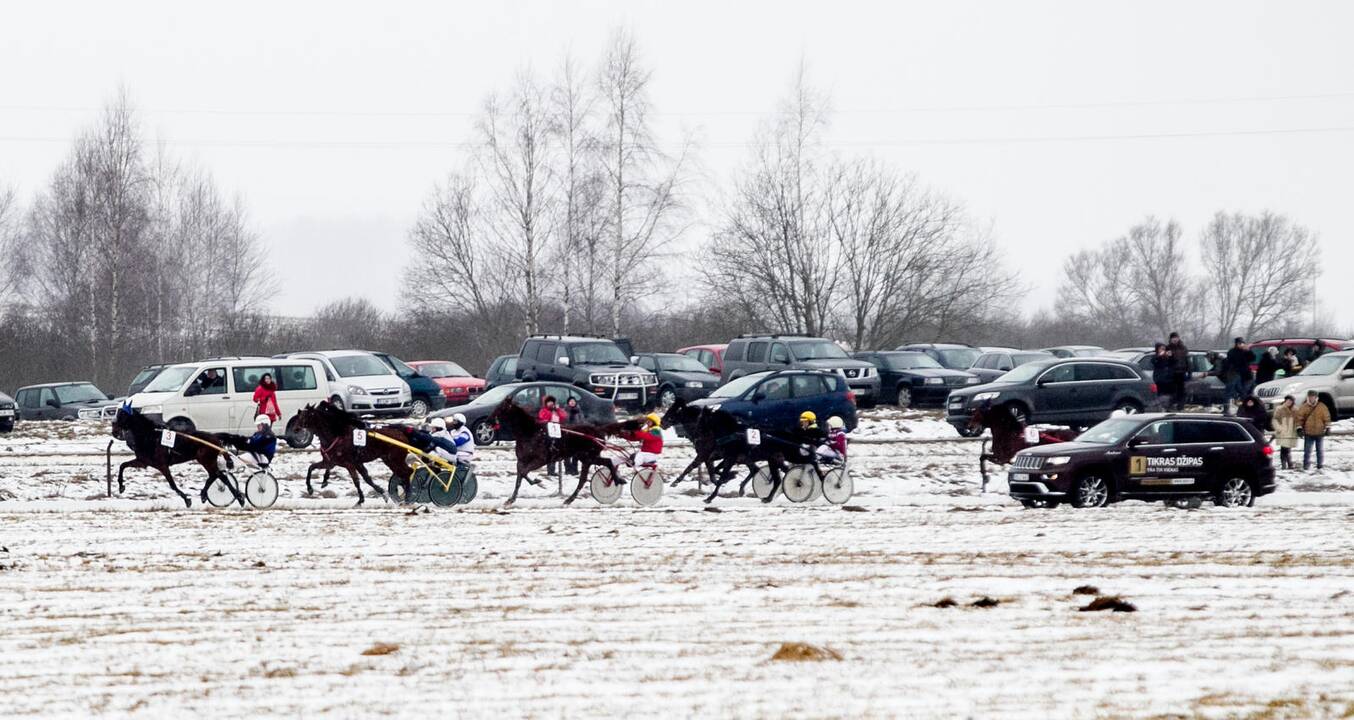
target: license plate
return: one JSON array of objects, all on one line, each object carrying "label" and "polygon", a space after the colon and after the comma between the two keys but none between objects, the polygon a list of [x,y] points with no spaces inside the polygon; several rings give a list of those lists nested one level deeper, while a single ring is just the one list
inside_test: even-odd
[{"label": "license plate", "polygon": [[0,410],[0,417],[12,417],[14,414],[14,410]]},{"label": "license plate", "polygon": [[616,396],[618,400],[638,400],[638,393],[620,393]]},{"label": "license plate", "polygon": [[399,404],[399,399],[380,399],[375,403],[379,406],[390,406]]},{"label": "license plate", "polygon": [[1022,482],[1030,480],[1030,475],[1027,473],[1013,473],[1011,476],[1011,480],[1015,482]]}]

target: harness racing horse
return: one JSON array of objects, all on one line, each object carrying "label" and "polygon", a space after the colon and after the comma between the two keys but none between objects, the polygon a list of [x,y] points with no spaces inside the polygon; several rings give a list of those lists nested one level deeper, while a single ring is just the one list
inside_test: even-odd
[{"label": "harness racing horse", "polygon": [[[663,427],[680,427],[693,446],[696,456],[669,486],[675,486],[693,470],[704,465],[707,476],[713,484],[718,476],[715,462],[731,457],[736,458],[734,465],[740,460],[749,468],[748,479],[755,475],[757,469],[754,463],[748,459],[748,449],[745,432],[728,414],[705,407],[692,407],[679,398],[669,408],[662,419]],[[744,479],[744,488],[748,480]]]},{"label": "harness racing horse", "polygon": [[584,483],[588,480],[593,465],[604,465],[610,468],[615,478],[617,470],[615,463],[603,454],[606,437],[636,430],[640,427],[640,421],[632,420],[604,425],[587,425],[575,424],[563,429],[562,437],[555,439],[548,436],[546,427],[525,409],[517,405],[510,397],[504,399],[484,421],[494,426],[505,426],[514,438],[517,464],[514,490],[503,506],[508,507],[515,503],[523,480],[539,485],[527,476],[530,472],[555,461],[574,459],[580,463],[579,481],[573,493],[563,503],[568,506],[576,499]]},{"label": "harness racing horse", "polygon": [[982,488],[985,493],[989,479],[986,463],[990,461],[999,465],[1008,465],[1019,451],[1029,447],[1073,440],[1079,434],[1069,429],[1047,429],[1038,431],[1038,440],[1032,442],[1026,439],[1024,422],[1003,407],[993,407],[989,401],[976,407],[969,419],[967,427],[975,436],[987,428],[992,434],[990,451],[988,440],[984,439],[980,453],[980,471],[983,479]]},{"label": "harness racing horse", "polygon": [[107,450],[108,483],[111,488],[111,448],[116,439],[124,439],[135,457],[119,466],[117,477],[119,494],[125,491],[124,473],[128,469],[147,468],[157,470],[164,476],[172,490],[185,502],[186,507],[191,507],[191,499],[177,486],[170,470],[172,465],[195,461],[207,471],[208,478],[201,492],[201,501],[206,502],[207,490],[216,479],[221,478],[243,508],[245,500],[234,484],[225,479],[225,473],[219,464],[222,455],[216,450],[189,438],[194,438],[219,446],[223,444],[220,438],[211,434],[193,431],[177,431],[172,448],[162,444],[163,426],[124,404],[115,415],[111,430],[114,440],[110,440]]},{"label": "harness racing horse", "polygon": [[406,444],[410,443],[410,429],[400,424],[370,429],[365,421],[324,399],[315,405],[308,405],[297,412],[296,421],[300,426],[313,432],[320,444],[321,460],[308,466],[306,480],[307,495],[314,494],[310,479],[314,470],[323,468],[327,479],[329,469],[336,467],[348,470],[359,498],[357,505],[363,505],[365,498],[359,479],[365,482],[378,496],[384,498],[385,494],[372,480],[365,467],[366,462],[382,461],[400,481],[407,495],[410,488],[411,471],[406,461],[406,451],[388,443],[370,440],[363,448],[353,445],[353,430],[364,429],[370,434],[379,434]]}]

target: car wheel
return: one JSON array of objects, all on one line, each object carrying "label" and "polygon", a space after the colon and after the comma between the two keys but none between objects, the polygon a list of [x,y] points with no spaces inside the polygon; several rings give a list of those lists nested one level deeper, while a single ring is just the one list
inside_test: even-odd
[{"label": "car wheel", "polygon": [[1142,406],[1131,400],[1122,400],[1114,408],[1113,413],[1117,413],[1125,415],[1130,415],[1142,412]]},{"label": "car wheel", "polygon": [[415,418],[423,418],[429,413],[429,404],[427,400],[421,397],[419,397],[412,400],[410,407],[410,417]]},{"label": "car wheel", "polygon": [[905,409],[911,407],[912,398],[910,388],[906,387],[899,387],[897,392],[896,401],[896,405],[901,409]]},{"label": "car wheel", "polygon": [[961,437],[970,438],[975,438],[980,436],[983,432],[983,428],[980,427],[976,428],[965,425],[966,426],[956,427],[957,432]]},{"label": "car wheel", "polygon": [[1024,507],[1034,509],[1052,509],[1058,507],[1060,501],[1054,500],[1030,498],[1019,500]]},{"label": "car wheel", "polygon": [[877,404],[877,400],[872,397],[869,399],[863,400],[859,402],[859,407],[862,409],[869,409],[874,408]]},{"label": "car wheel", "polygon": [[1243,478],[1231,478],[1225,480],[1217,492],[1214,499],[1215,505],[1222,507],[1249,507],[1253,506],[1255,498],[1253,490],[1249,481]]},{"label": "car wheel", "polygon": [[346,410],[346,406],[342,398],[336,395],[330,398],[331,404],[341,410]]},{"label": "car wheel", "polygon": [[1026,426],[1029,422],[1029,416],[1028,412],[1024,406],[1017,403],[1011,403],[1006,406],[1011,416],[1021,424]]},{"label": "car wheel", "polygon": [[13,421],[6,422],[0,423],[0,432],[12,432],[14,425]]},{"label": "car wheel", "polygon": [[297,449],[302,449],[310,446],[313,440],[313,433],[309,430],[303,427],[294,419],[288,423],[285,440],[290,448]]},{"label": "car wheel", "polygon": [[174,418],[165,425],[170,430],[176,432],[191,432],[195,430],[195,426],[192,421],[184,418]]},{"label": "car wheel", "polygon": [[61,416],[61,420],[69,422],[75,421],[79,418],[75,415],[68,415]]},{"label": "car wheel", "polygon": [[666,386],[660,390],[658,398],[659,405],[665,409],[672,406],[677,401],[677,396],[674,388]]},{"label": "car wheel", "polygon": [[1110,492],[1108,482],[1101,476],[1097,474],[1088,474],[1078,479],[1073,489],[1072,505],[1077,508],[1093,508],[1104,507],[1109,504]]},{"label": "car wheel", "polygon": [[475,422],[472,426],[472,431],[477,445],[492,445],[496,440],[497,432],[495,428],[491,425],[484,418]]}]

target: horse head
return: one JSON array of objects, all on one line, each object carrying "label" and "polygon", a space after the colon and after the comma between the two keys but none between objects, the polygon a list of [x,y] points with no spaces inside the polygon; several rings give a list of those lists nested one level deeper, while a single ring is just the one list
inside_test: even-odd
[{"label": "horse head", "polygon": [[487,417],[487,422],[496,428],[504,424],[508,425],[515,437],[527,437],[536,431],[536,420],[529,412],[512,401],[512,397],[505,397]]}]

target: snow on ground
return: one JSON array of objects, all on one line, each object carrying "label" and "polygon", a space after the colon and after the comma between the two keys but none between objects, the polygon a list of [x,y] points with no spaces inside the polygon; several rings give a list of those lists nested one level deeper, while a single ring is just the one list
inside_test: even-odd
[{"label": "snow on ground", "polygon": [[[599,507],[587,496],[563,509],[552,485],[526,488],[516,508],[501,510],[513,464],[506,447],[481,451],[481,495],[470,507],[413,513],[372,498],[359,510],[346,477],[328,486],[328,497],[304,498],[301,477],[314,452],[284,452],[277,465],[284,496],[273,511],[184,509],[163,482],[139,470],[121,499],[103,499],[105,434],[97,425],[26,424],[0,441],[0,537],[0,714],[254,717],[264,715],[528,716],[1351,717],[1354,702],[1354,437],[1331,437],[1325,474],[1285,473],[1281,491],[1248,510],[1179,510],[1133,502],[1097,511],[1027,511],[998,493],[979,494],[976,444],[931,430],[937,418],[881,411],[864,421],[851,455],[858,493],[849,509],[722,497],[708,513],[693,489],[671,491],[657,508]],[[772,660],[783,642],[824,648],[828,658],[814,663]],[[1116,595],[1137,612],[1081,612],[1097,596]],[[671,478],[690,451],[676,446],[663,465]],[[185,490],[195,498],[204,474],[184,469]]]}]

